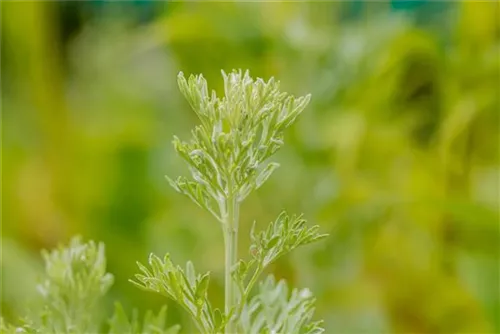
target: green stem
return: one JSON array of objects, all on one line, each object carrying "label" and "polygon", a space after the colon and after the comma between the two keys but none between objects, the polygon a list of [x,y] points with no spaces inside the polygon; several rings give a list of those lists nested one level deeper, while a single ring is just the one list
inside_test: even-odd
[{"label": "green stem", "polygon": [[238,317],[241,315],[244,305],[244,303],[248,300],[249,296],[250,293],[257,279],[260,275],[263,269],[260,262],[259,262],[246,288],[245,287],[241,293],[240,305],[237,308],[236,314]]},{"label": "green stem", "polygon": [[[231,270],[237,262],[238,229],[239,211],[239,202],[233,197],[227,199],[226,206],[226,211],[224,217],[224,230],[225,252],[225,312],[227,316],[232,308],[237,305],[237,286],[231,274]],[[226,334],[236,334],[236,325],[233,321],[229,321],[226,326],[225,331]]]}]

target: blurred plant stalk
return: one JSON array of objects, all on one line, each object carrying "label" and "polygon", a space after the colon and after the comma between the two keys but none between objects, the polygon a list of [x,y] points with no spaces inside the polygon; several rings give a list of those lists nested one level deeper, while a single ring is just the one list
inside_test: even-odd
[{"label": "blurred plant stalk", "polygon": [[[21,172],[27,184],[38,189],[31,189],[19,200],[30,202],[25,204],[32,209],[25,212],[26,227],[22,224],[17,228],[24,229],[21,233],[29,234],[30,239],[43,245],[50,245],[60,238],[56,235],[65,229],[60,223],[65,220],[64,226],[70,226],[71,216],[68,211],[72,209],[71,154],[75,143],[71,138],[73,133],[72,126],[69,120],[62,63],[62,53],[56,38],[59,34],[57,15],[57,6],[54,2],[34,2],[6,3],[2,6],[5,13],[1,16],[6,19],[3,25],[6,36],[17,41],[17,48],[8,48],[4,51],[12,58],[17,59],[9,70],[20,80],[13,81],[13,85],[19,89],[26,89],[28,101],[32,102],[34,107],[30,119],[41,132],[36,135],[36,141],[42,143],[41,150],[37,152],[42,168],[25,167]],[[49,202],[50,209],[40,207],[39,203]]]}]

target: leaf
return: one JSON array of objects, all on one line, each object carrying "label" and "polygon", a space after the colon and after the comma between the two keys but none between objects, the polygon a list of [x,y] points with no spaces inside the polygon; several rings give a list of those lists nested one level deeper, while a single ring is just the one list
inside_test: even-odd
[{"label": "leaf", "polygon": [[196,282],[196,279],[194,267],[193,263],[190,261],[188,261],[186,265],[186,276],[191,286],[195,286]]},{"label": "leaf", "polygon": [[255,181],[255,189],[257,189],[261,187],[268,179],[274,171],[275,170],[280,166],[278,163],[270,163],[260,172]]},{"label": "leaf", "polygon": [[263,260],[262,267],[266,266],[280,257],[288,253],[301,245],[305,245],[325,238],[328,234],[319,234],[319,226],[307,227],[306,222],[301,216],[288,216],[283,210],[275,221],[270,223],[265,231],[256,233],[253,226],[251,233],[252,243],[250,247],[250,252],[254,258]]},{"label": "leaf", "polygon": [[232,270],[236,272],[236,275],[239,280],[242,280],[246,275],[251,264],[250,263],[246,263],[245,261],[240,259],[236,266],[236,267]]},{"label": "leaf", "polygon": [[109,334],[121,334],[130,333],[131,331],[131,327],[132,327],[125,313],[121,304],[119,303],[115,303],[115,311],[112,318],[111,318],[109,322],[110,328]]},{"label": "leaf", "polygon": [[321,322],[313,321],[314,305],[315,299],[308,289],[301,290],[293,289],[290,293],[285,281],[282,280],[277,282],[271,274],[259,285],[259,291],[256,296],[244,305],[242,314],[238,322],[239,330],[244,333],[252,334],[269,333],[274,333],[301,334],[306,333],[310,334],[315,333],[317,334],[325,332],[321,326]]},{"label": "leaf", "polygon": [[167,273],[168,277],[168,283],[172,288],[175,294],[176,299],[178,300],[182,300],[183,296],[183,292],[175,274],[172,270]]},{"label": "leaf", "polygon": [[181,266],[174,266],[170,259],[168,252],[162,260],[152,253],[149,258],[149,263],[153,270],[149,270],[140,265],[139,267],[144,275],[135,275],[136,280],[130,280],[133,284],[144,290],[159,293],[172,299],[182,306],[185,310],[189,312],[195,322],[201,331],[206,332],[213,332],[213,320],[212,308],[206,297],[209,284],[209,272],[202,275],[197,275],[194,266],[191,262],[186,263],[186,273]]},{"label": "leaf", "polygon": [[197,285],[195,294],[197,299],[202,299],[206,297],[208,287],[209,285],[210,275],[207,271],[207,273],[203,275]]},{"label": "leaf", "polygon": [[266,245],[266,250],[272,249],[275,245],[277,245],[280,240],[280,236],[275,236],[271,238],[272,239],[268,241]]},{"label": "leaf", "polygon": [[216,308],[214,311],[213,320],[214,318],[214,328],[218,330],[219,330],[223,327],[225,323],[223,314],[219,308]]}]

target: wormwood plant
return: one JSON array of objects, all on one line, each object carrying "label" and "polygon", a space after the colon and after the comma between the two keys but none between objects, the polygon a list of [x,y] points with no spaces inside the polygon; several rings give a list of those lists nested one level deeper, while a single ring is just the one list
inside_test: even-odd
[{"label": "wormwood plant", "polygon": [[80,237],[74,237],[66,247],[61,246],[51,252],[43,251],[42,254],[45,261],[45,273],[37,287],[41,297],[40,303],[31,304],[26,316],[20,320],[21,324],[16,326],[7,323],[0,318],[0,333],[63,334],[63,333],[88,334],[100,333],[119,334],[177,334],[181,328],[177,325],[170,327],[165,326],[166,316],[166,307],[162,308],[156,316],[149,310],[145,315],[143,321],[139,321],[137,310],[133,312],[132,316],[128,317],[120,304],[116,303],[113,316],[103,324],[103,318],[100,314],[102,298],[113,284],[114,276],[106,272],[106,261],[103,243],[97,244],[92,241],[83,244]]},{"label": "wormwood plant", "polygon": [[[191,261],[184,266],[174,265],[168,253],[162,258],[151,253],[147,266],[137,263],[140,271],[131,282],[145,290],[161,294],[176,301],[189,314],[200,333],[251,334],[269,333],[300,334],[313,334],[322,333],[321,321],[312,321],[315,299],[308,289],[290,289],[284,280],[278,281],[271,275],[257,283],[262,273],[269,264],[298,247],[321,239],[327,235],[318,233],[319,226],[308,227],[303,217],[283,212],[262,231],[257,232],[254,225],[250,233],[251,243],[248,259],[239,259],[237,255],[239,215],[240,205],[252,191],[261,187],[279,165],[268,161],[283,145],[283,132],[293,124],[309,102],[310,95],[297,98],[279,90],[279,81],[251,78],[248,72],[234,71],[228,74],[222,72],[224,80],[224,98],[219,98],[214,91],[210,92],[202,75],[186,77],[180,72],[178,82],[181,91],[202,123],[193,129],[191,141],[185,142],[174,136],[173,144],[176,151],[187,164],[192,178],[180,177],[174,180],[167,177],[171,186],[211,214],[222,228],[225,248],[225,310],[212,307],[207,295],[211,273],[197,273]],[[82,244],[79,239],[73,239],[68,247],[44,254],[46,262],[46,279],[38,288],[46,302],[44,308],[30,319],[24,319],[22,326],[17,327],[1,324],[2,332],[65,333],[94,333],[102,328],[92,311],[98,300],[109,288],[113,279],[105,270],[104,246],[93,243]],[[136,314],[129,320],[121,306],[117,303],[114,316],[108,321],[109,333],[178,333],[179,327],[165,327],[165,307],[156,317],[149,311],[141,325]]]},{"label": "wormwood plant", "polygon": [[248,72],[234,71],[229,74],[223,72],[225,97],[218,98],[215,91],[209,92],[206,81],[202,75],[190,76],[187,80],[181,72],[177,78],[180,89],[201,122],[192,132],[192,138],[188,143],[174,137],[174,149],[188,165],[192,178],[179,177],[175,180],[167,178],[173,188],[210,213],[221,224],[225,246],[225,307],[224,312],[212,308],[207,296],[209,273],[196,274],[192,263],[188,262],[185,269],[173,265],[167,254],[163,260],[151,254],[148,268],[139,264],[142,273],[136,276],[135,284],[142,288],[163,294],[175,300],[190,313],[201,333],[322,333],[320,322],[311,322],[314,301],[309,290],[292,290],[290,295],[284,281],[278,282],[271,276],[259,284],[257,295],[250,299],[250,294],[260,274],[270,263],[299,246],[319,240],[326,235],[318,233],[318,226],[307,227],[301,216],[290,216],[284,212],[262,232],[251,231],[250,260],[239,260],[237,253],[239,214],[241,204],[251,191],[259,188],[271,175],[279,164],[266,161],[282,147],[284,130],[293,124],[310,100],[310,95],[297,98],[279,91],[279,83],[272,78],[268,82],[252,79]]}]

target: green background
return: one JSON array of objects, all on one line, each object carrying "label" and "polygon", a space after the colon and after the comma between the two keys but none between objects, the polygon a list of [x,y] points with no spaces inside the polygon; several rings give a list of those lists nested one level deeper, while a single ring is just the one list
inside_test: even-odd
[{"label": "green background", "polygon": [[35,284],[43,268],[39,252],[41,248],[51,248],[75,234],[105,242],[109,269],[117,279],[102,309],[110,313],[114,299],[123,302],[127,310],[136,307],[143,311],[169,302],[169,323],[180,322],[187,334],[193,329],[186,315],[167,300],[138,290],[127,281],[137,272],[135,260],[146,261],[149,252],[170,253],[177,264],[192,259],[199,270],[210,270],[213,276],[210,296],[217,307],[223,303],[223,240],[217,221],[170,188],[163,176],[185,174],[186,168],[170,144],[173,134],[186,140],[197,121],[176,87],[176,73],[203,73],[211,86],[220,92],[222,85],[220,70],[249,69],[253,76],[281,79],[283,89],[297,95],[312,93],[312,103],[285,136],[285,146],[276,156],[281,169],[242,205],[240,255],[247,256],[249,226],[255,219],[259,228],[275,218],[282,209],[300,214],[332,235],[321,243],[303,248],[273,265],[272,272],[298,287],[309,287],[318,298],[316,318],[325,319],[326,333],[500,333],[499,135],[500,87],[500,9],[496,2],[282,2],[269,3],[227,2],[38,2],[2,2],[1,50],[2,98],[2,315],[12,320],[23,314],[27,302],[36,295]]}]

